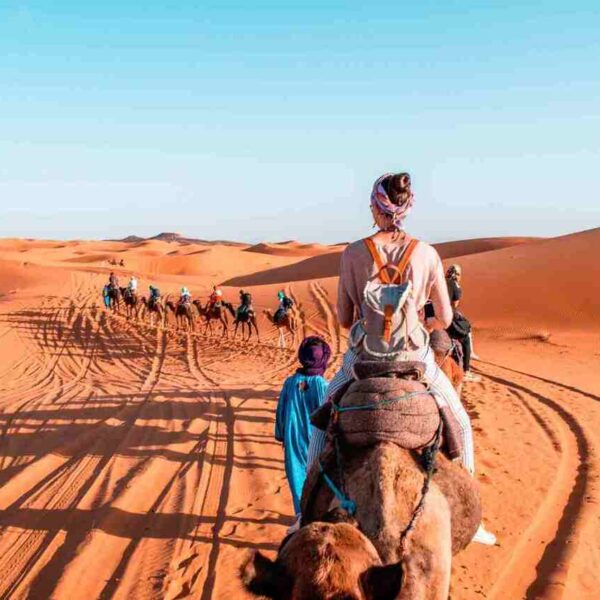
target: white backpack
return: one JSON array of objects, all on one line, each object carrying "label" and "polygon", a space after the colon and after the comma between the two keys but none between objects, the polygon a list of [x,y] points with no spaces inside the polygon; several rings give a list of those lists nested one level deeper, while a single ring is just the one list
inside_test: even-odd
[{"label": "white backpack", "polygon": [[400,353],[411,350],[409,342],[418,348],[428,344],[428,335],[421,323],[412,293],[412,284],[405,276],[411,255],[418,244],[418,240],[412,239],[405,245],[397,265],[384,263],[372,239],[367,237],[364,241],[378,270],[376,279],[366,283],[363,293],[363,301],[361,305],[361,318],[350,331],[349,342],[352,348],[366,359],[374,359],[395,360]]}]

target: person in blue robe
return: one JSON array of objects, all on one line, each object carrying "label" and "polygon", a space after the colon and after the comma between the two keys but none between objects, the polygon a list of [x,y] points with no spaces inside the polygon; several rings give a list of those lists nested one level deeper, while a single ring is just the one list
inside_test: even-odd
[{"label": "person in blue robe", "polygon": [[300,515],[300,501],[306,476],[308,449],[313,427],[310,422],[310,415],[325,402],[328,384],[324,376],[331,353],[329,345],[319,336],[312,336],[304,339],[299,348],[298,357],[302,366],[285,381],[278,401],[275,428],[275,438],[283,444],[285,460],[285,470],[291,492],[295,512],[298,522]]}]

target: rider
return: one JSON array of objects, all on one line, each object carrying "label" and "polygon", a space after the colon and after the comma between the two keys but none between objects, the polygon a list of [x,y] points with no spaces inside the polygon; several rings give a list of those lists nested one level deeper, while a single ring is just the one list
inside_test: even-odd
[{"label": "rider", "polygon": [[[452,312],[441,259],[432,246],[414,239],[404,231],[403,222],[414,202],[410,176],[406,173],[386,174],[376,180],[371,195],[371,210],[378,230],[372,237],[352,243],[345,249],[341,259],[338,292],[338,313],[340,325],[345,328],[352,328],[349,348],[345,353],[342,366],[331,382],[328,392],[330,398],[354,378],[353,365],[364,355],[368,356],[377,350],[383,355],[388,354],[392,360],[424,362],[425,366],[425,378],[439,406],[447,406],[459,425],[463,449],[462,462],[469,473],[474,474],[474,456],[472,430],[469,418],[452,384],[438,366],[429,345],[429,335],[420,323],[418,315],[428,299],[432,300],[437,320],[446,328],[452,321]],[[385,313],[384,330],[377,330],[378,340],[373,328],[378,325],[377,313],[371,309],[371,303],[379,301],[387,301],[386,307],[396,305],[405,314],[404,323],[407,332],[400,337],[402,328],[390,331],[389,327],[399,315]],[[324,437],[318,429],[312,435],[309,460],[320,454],[319,447],[324,447]],[[473,540],[493,546],[496,541],[495,536],[480,526]],[[370,311],[372,318],[362,319],[364,310]],[[393,274],[385,266],[393,265],[395,270]],[[394,286],[398,275],[402,283]],[[381,285],[373,281],[379,276]],[[385,283],[382,275],[388,273]]]},{"label": "rider", "polygon": [[284,291],[280,290],[277,295],[279,301],[279,305],[277,310],[274,316],[274,322],[279,323],[287,313],[293,306],[293,302],[291,298],[287,297]]},{"label": "rider", "polygon": [[127,288],[129,292],[134,297],[137,293],[138,281],[134,274],[132,275],[128,283],[128,287]]},{"label": "rider", "polygon": [[180,301],[179,299],[180,304],[185,304],[190,302],[191,300],[191,296],[190,292],[188,288],[184,286],[184,287],[181,288]]},{"label": "rider", "polygon": [[109,278],[109,287],[113,289],[117,289],[119,286],[119,281],[117,275],[113,272],[111,272]]},{"label": "rider", "polygon": [[160,290],[156,287],[152,285],[149,285],[149,289],[150,293],[149,303],[151,306],[158,302],[160,299]]},{"label": "rider", "polygon": [[221,306],[223,299],[223,295],[221,290],[217,286],[213,286],[213,290],[209,298],[209,308],[216,308]]},{"label": "rider", "polygon": [[252,298],[250,293],[243,291],[245,290],[240,290],[239,294],[240,298],[240,305],[237,312],[238,316],[244,313],[253,314],[254,310],[252,304]]},{"label": "rider", "polygon": [[462,347],[463,361],[463,368],[465,372],[465,381],[476,382],[481,379],[477,376],[473,375],[470,370],[470,365],[472,354],[472,348],[471,327],[469,322],[459,310],[459,305],[462,298],[462,289],[460,284],[462,277],[462,270],[459,264],[452,264],[446,272],[446,281],[451,305],[453,309],[453,321],[447,330],[451,338],[457,340]]}]

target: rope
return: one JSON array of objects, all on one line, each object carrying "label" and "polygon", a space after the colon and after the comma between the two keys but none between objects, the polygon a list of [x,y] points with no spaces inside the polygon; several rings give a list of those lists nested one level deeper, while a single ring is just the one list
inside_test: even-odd
[{"label": "rope", "polygon": [[423,462],[426,473],[421,492],[421,496],[419,501],[407,526],[402,533],[400,537],[400,557],[404,556],[406,550],[406,546],[409,534],[412,532],[418,519],[424,511],[426,497],[429,490],[432,478],[435,472],[436,460],[437,454],[439,450],[441,442],[441,436],[443,425],[440,419],[440,424],[437,429],[433,445],[423,451]]}]

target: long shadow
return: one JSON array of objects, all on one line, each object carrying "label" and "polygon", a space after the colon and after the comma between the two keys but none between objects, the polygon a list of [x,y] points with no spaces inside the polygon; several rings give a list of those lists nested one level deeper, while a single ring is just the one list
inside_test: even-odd
[{"label": "long shadow", "polygon": [[226,511],[229,498],[231,477],[233,472],[234,454],[234,435],[235,415],[231,403],[229,395],[225,394],[224,398],[225,404],[224,420],[226,427],[227,442],[226,451],[226,461],[220,497],[216,515],[215,524],[213,528],[212,545],[208,560],[206,577],[200,600],[211,600],[216,578],[216,568],[220,550],[220,545],[221,541],[220,536],[222,529],[227,520]]}]

